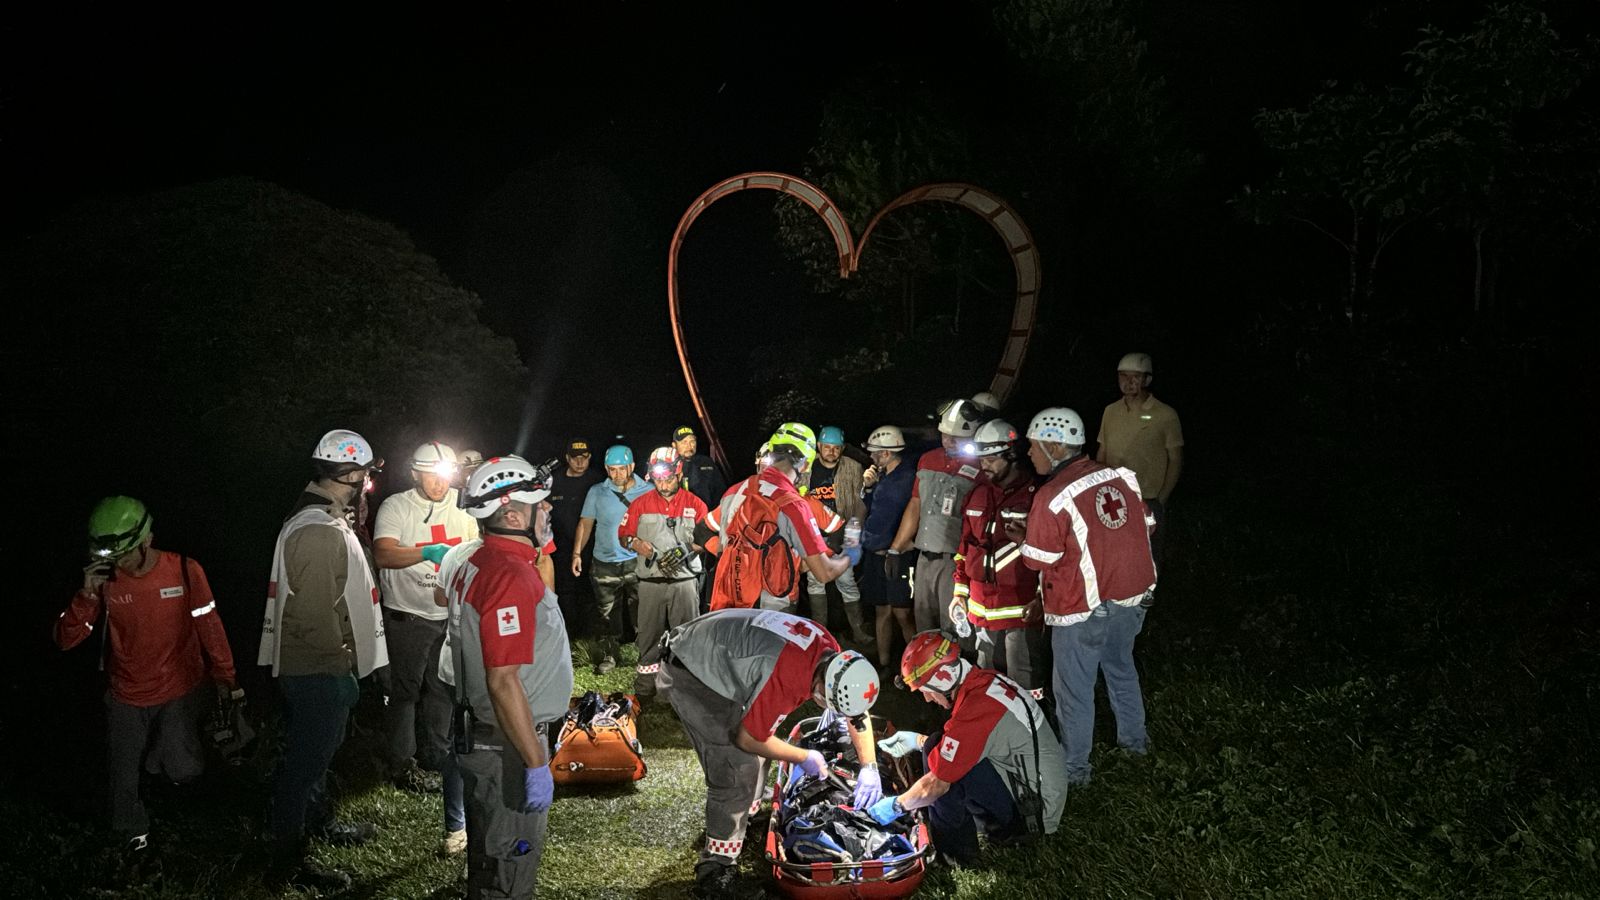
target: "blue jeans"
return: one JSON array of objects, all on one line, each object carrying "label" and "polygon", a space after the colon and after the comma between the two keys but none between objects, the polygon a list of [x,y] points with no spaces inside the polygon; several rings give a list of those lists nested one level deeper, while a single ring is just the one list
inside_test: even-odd
[{"label": "blue jeans", "polygon": [[466,829],[465,792],[464,782],[459,769],[455,753],[447,752],[441,766],[443,785],[444,823],[446,832],[460,831]]},{"label": "blue jeans", "polygon": [[1125,607],[1105,602],[1086,620],[1070,626],[1050,627],[1054,662],[1053,682],[1069,783],[1087,783],[1093,771],[1088,759],[1093,744],[1095,683],[1100,672],[1104,674],[1107,692],[1116,721],[1118,746],[1142,754],[1147,748],[1145,713],[1137,670],[1133,658],[1134,641],[1141,630],[1147,610],[1139,606]]},{"label": "blue jeans", "polygon": [[335,753],[343,741],[348,718],[359,698],[359,685],[354,675],[287,675],[278,677],[278,685],[285,704],[285,751],[277,772],[272,801],[272,831],[277,839],[296,842],[304,835],[308,817],[314,830],[333,822],[333,811],[325,792],[326,773]]}]

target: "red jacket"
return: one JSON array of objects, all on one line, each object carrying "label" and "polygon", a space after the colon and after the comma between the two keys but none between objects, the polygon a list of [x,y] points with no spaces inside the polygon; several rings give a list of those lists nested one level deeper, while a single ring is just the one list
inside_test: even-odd
[{"label": "red jacket", "polygon": [[964,506],[962,531],[954,565],[954,582],[970,590],[967,607],[970,616],[981,627],[992,631],[1023,627],[1025,606],[1038,594],[1039,574],[1021,563],[1021,546],[1006,537],[1000,510],[1014,510],[1027,514],[1040,483],[1030,474],[1008,492],[987,480],[980,481],[968,496]]},{"label": "red jacket", "polygon": [[78,592],[53,628],[55,641],[64,651],[84,642],[101,620],[103,610],[108,610],[106,666],[113,698],[125,704],[138,707],[155,706],[182,697],[202,681],[209,669],[212,678],[229,686],[236,686],[233,657],[205,575],[198,562],[188,560],[187,589],[178,553],[155,551],[161,555],[152,570],[138,577],[119,570],[99,593]]},{"label": "red jacket", "polygon": [[1041,571],[1046,625],[1071,625],[1083,620],[1104,601],[1131,606],[1155,588],[1156,576],[1148,533],[1154,523],[1140,494],[1135,474],[1126,468],[1108,468],[1085,455],[1059,469],[1036,494],[1029,517],[1022,555],[1027,567]]}]

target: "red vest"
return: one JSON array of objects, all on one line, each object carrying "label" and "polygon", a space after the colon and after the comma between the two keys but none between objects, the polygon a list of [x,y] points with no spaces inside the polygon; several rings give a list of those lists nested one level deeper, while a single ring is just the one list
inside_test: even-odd
[{"label": "red vest", "polygon": [[1038,480],[1028,477],[1008,493],[989,481],[981,481],[969,495],[963,509],[961,538],[955,562],[954,581],[969,588],[968,610],[979,626],[991,630],[1022,627],[1025,607],[1036,596],[1040,575],[1022,563],[1020,545],[1006,537],[1000,510],[1015,510],[1027,514],[1037,491]]}]

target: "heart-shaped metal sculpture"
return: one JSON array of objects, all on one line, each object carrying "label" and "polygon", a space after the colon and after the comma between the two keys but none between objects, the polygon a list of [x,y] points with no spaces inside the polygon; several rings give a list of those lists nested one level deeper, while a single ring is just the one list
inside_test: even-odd
[{"label": "heart-shaped metal sculpture", "polygon": [[1014,265],[1017,291],[1011,326],[990,389],[1002,404],[1013,391],[1035,322],[1041,272],[1038,250],[1024,221],[1006,202],[977,186],[961,183],[930,184],[908,191],[881,208],[856,240],[836,203],[820,188],[800,178],[776,172],[751,172],[727,178],[703,192],[683,214],[671,240],[668,267],[668,300],[675,342],[689,391],[715,462],[725,471],[729,469],[726,456],[701,395],[688,356],[683,330],[677,284],[678,254],[689,226],[714,202],[745,189],[775,190],[800,200],[818,214],[834,238],[839,255],[841,278],[847,278],[857,270],[874,228],[884,216],[904,206],[923,201],[948,202],[973,211],[990,223],[1005,243]]}]

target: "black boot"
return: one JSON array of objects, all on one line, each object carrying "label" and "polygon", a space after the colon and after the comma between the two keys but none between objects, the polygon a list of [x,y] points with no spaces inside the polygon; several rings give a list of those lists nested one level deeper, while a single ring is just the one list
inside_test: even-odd
[{"label": "black boot", "polygon": [[289,886],[301,889],[315,889],[321,892],[335,892],[345,890],[351,886],[351,878],[347,873],[322,866],[310,858],[306,842],[300,841],[274,841],[265,880],[269,887],[279,888]]}]

